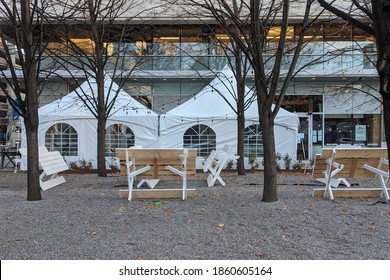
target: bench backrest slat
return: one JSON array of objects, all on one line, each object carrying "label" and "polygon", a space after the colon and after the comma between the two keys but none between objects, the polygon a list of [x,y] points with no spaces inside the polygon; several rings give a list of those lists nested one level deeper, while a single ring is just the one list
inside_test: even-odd
[{"label": "bench backrest slat", "polygon": [[[179,170],[182,170],[182,161],[180,156],[183,154],[183,149],[151,149],[145,148],[143,149],[116,149],[116,156],[120,159],[121,174],[126,175],[126,158],[125,153],[127,152],[130,158],[134,158],[135,160],[136,169],[139,169],[147,165],[151,166],[150,170],[138,176],[141,178],[156,179],[180,179],[180,176],[177,175],[166,169],[165,167],[169,165]],[[187,166],[187,179],[195,179],[196,173],[196,167],[197,149],[188,149]]]},{"label": "bench backrest slat", "polygon": [[68,170],[69,168],[58,151],[55,151],[51,152],[44,152],[40,153],[39,159],[40,165],[42,169],[45,173],[46,175],[50,175],[55,174],[62,171]]}]

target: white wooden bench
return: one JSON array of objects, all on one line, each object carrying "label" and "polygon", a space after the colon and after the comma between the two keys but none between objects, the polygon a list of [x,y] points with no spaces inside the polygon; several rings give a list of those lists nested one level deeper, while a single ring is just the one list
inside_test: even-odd
[{"label": "white wooden bench", "polygon": [[[333,148],[329,154],[329,157],[325,160],[326,164],[326,169],[322,171],[325,178],[325,187],[322,189],[313,189],[313,196],[317,197],[322,196],[325,198],[329,196],[330,200],[334,200],[334,196],[343,197],[370,197],[382,195],[388,202],[389,198],[388,189],[386,185],[388,180],[388,165],[384,165],[387,154],[387,149],[381,148]],[[353,188],[349,187],[345,188],[332,188],[332,179],[336,178],[374,178],[378,176],[378,174],[381,181],[381,188],[375,188],[371,187],[365,188]]]},{"label": "white wooden bench", "polygon": [[46,190],[66,182],[63,176],[59,176],[58,172],[59,173],[68,170],[69,168],[61,155],[59,151],[40,153],[39,157],[39,161],[42,172],[40,175],[40,186],[42,190]]},{"label": "white wooden bench", "polygon": [[207,178],[208,187],[214,186],[214,185],[218,180],[222,186],[226,185],[222,178],[220,174],[221,174],[222,169],[226,167],[227,163],[231,160],[235,160],[239,158],[239,156],[236,156],[232,151],[232,147],[229,145],[225,145],[223,149],[219,151],[212,150],[210,154],[204,162],[203,167],[203,172],[210,172]]},{"label": "white wooden bench", "polygon": [[[49,189],[58,185],[66,182],[63,176],[59,176],[59,173],[68,170],[69,168],[61,155],[58,151],[49,152],[45,146],[41,146],[38,148],[39,156],[39,165],[42,172],[39,178],[40,186],[43,191]],[[19,151],[22,158],[27,156],[27,148],[20,148]]]},{"label": "white wooden bench", "polygon": [[[15,162],[15,168],[14,173],[17,173],[18,165],[20,169],[20,167],[23,160],[27,160],[27,148],[20,148],[18,149],[20,156],[20,158],[16,159]],[[39,154],[48,152],[48,148],[47,150],[46,146],[39,146],[38,148],[38,152]]]},{"label": "white wooden bench", "polygon": [[[120,190],[120,197],[126,195],[129,201],[135,198],[172,198],[180,195],[182,199],[186,201],[187,197],[195,195],[195,189],[187,189],[187,179],[195,179],[196,173],[196,161],[197,153],[196,149],[165,149],[135,148],[116,148],[116,156],[120,159],[121,174],[126,175],[128,183],[128,191]],[[181,190],[175,189],[155,189],[156,184],[161,180],[178,180],[182,181]],[[150,190],[136,190],[132,189],[136,178],[140,179],[137,185],[137,189],[146,183]]]}]

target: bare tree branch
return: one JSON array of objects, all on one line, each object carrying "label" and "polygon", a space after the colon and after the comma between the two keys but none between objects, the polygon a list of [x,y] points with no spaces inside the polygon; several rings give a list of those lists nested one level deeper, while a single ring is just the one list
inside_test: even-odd
[{"label": "bare tree branch", "polygon": [[[351,14],[345,12],[339,9],[333,5],[336,1],[334,0],[330,3],[329,3],[325,0],[318,0],[318,1],[322,7],[346,21],[350,22],[357,27],[363,30],[369,34],[373,36],[375,36],[375,31],[370,25],[363,22],[355,17],[351,16]],[[372,17],[372,13],[370,13],[366,16]],[[366,9],[361,9],[362,11],[366,10],[367,11]]]}]

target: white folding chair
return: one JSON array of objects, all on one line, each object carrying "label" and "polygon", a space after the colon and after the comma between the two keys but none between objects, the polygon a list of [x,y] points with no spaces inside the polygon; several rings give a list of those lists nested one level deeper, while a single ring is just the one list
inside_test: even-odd
[{"label": "white folding chair", "polygon": [[229,160],[238,159],[240,157],[235,155],[231,152],[232,148],[230,145],[225,145],[221,151],[212,151],[209,156],[206,160],[203,167],[204,172],[210,171],[210,173],[207,178],[208,187],[214,186],[215,182],[219,181],[223,187],[226,185],[221,176],[221,172],[226,166]]}]

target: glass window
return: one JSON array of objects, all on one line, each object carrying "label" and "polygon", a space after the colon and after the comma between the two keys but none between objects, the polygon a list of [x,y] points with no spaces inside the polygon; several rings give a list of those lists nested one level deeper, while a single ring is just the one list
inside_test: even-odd
[{"label": "glass window", "polygon": [[180,47],[179,38],[177,38],[177,42],[173,40],[175,39],[169,40],[171,38],[161,38],[163,39],[158,39],[154,42],[153,47],[153,54],[156,55],[173,56],[177,55],[176,56],[180,55]]},{"label": "glass window", "polygon": [[282,103],[282,108],[291,112],[306,112],[310,113],[315,112],[322,112],[322,106],[323,104],[322,95],[286,95]]},{"label": "glass window", "polygon": [[325,145],[355,145],[371,147],[380,147],[381,141],[380,143],[381,128],[380,115],[357,114],[347,115],[326,115],[325,120]]},{"label": "glass window", "polygon": [[71,126],[65,123],[56,123],[46,131],[45,138],[45,145],[49,151],[59,151],[62,156],[78,156],[78,138],[77,131]]},{"label": "glass window", "polygon": [[153,83],[153,92],[154,94],[171,95],[179,95],[181,90],[181,84],[176,82],[177,83],[162,82],[160,83]]},{"label": "glass window", "polygon": [[253,124],[253,125],[246,127],[244,133],[244,156],[247,157],[255,155],[257,157],[263,156],[263,144],[262,133],[261,128],[259,124]]},{"label": "glass window", "polygon": [[121,124],[114,124],[112,125],[106,129],[106,135],[105,139],[106,147],[105,152],[106,156],[115,156],[116,152],[115,149],[118,148],[127,148],[133,146],[134,146],[135,141],[135,137],[133,131],[125,125]]},{"label": "glass window", "polygon": [[184,133],[183,140],[183,148],[196,148],[198,152],[198,156],[203,156],[207,157],[211,151],[216,149],[216,135],[214,131],[209,127],[203,124],[199,124],[194,126],[190,128]]}]

